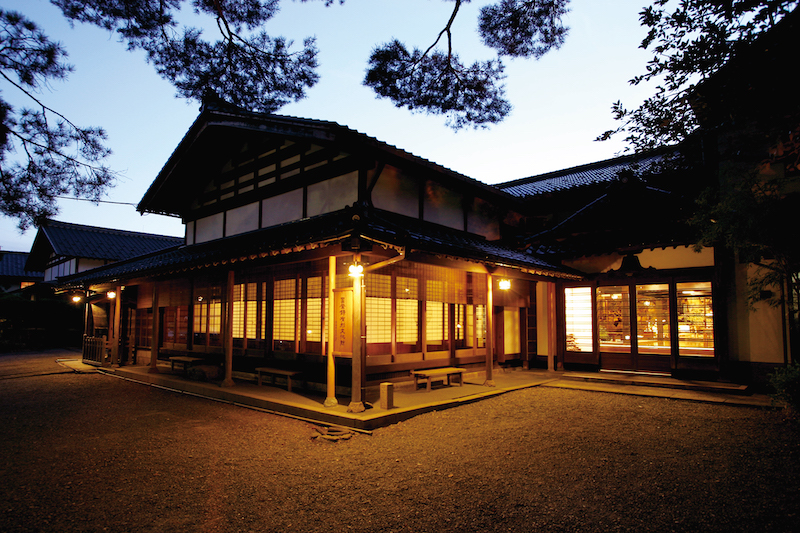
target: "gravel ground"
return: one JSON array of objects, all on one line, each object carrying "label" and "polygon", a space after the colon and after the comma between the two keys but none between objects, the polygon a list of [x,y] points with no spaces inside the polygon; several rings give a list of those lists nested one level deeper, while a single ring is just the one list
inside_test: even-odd
[{"label": "gravel ground", "polygon": [[335,443],[317,438],[313,424],[160,390],[99,374],[62,373],[53,356],[0,356],[0,532],[59,531],[337,532],[646,531],[795,531],[800,509],[800,423],[777,411],[558,389],[533,388],[424,416]]}]

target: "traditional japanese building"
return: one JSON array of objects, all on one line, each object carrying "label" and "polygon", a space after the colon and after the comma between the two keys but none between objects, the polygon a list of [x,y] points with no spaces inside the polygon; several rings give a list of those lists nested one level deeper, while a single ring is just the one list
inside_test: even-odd
[{"label": "traditional japanese building", "polygon": [[582,273],[582,279],[557,283],[559,357],[566,368],[655,373],[669,375],[718,375],[726,359],[725,294],[714,250],[708,247],[697,253],[692,246],[698,240],[687,224],[695,197],[708,183],[700,169],[675,169],[671,163],[681,155],[674,150],[637,156],[623,157],[497,185],[499,189],[524,199],[532,216],[540,212],[539,227],[526,237],[528,247],[557,256],[560,263]]},{"label": "traditional japanese building", "polygon": [[[698,236],[688,223],[702,189],[725,189],[732,164],[755,170],[781,132],[796,132],[800,113],[796,99],[779,97],[791,86],[789,62],[798,35],[794,12],[692,93],[701,127],[688,142],[659,152],[616,158],[491,187],[335,123],[247,112],[221,103],[207,104],[139,204],[139,211],[181,217],[187,230],[181,246],[91,270],[65,279],[62,287],[99,298],[110,292],[117,297],[108,306],[111,362],[119,363],[121,349],[156,372],[158,360],[189,357],[221,366],[223,386],[265,367],[303,374],[304,386],[326,392],[328,405],[347,395],[353,411],[362,409],[367,388],[381,382],[407,380],[414,371],[450,366],[484,372],[489,385],[496,365],[511,365],[751,380],[791,361],[791,319],[795,311],[759,304],[753,313],[746,297],[753,266],[723,247],[694,249]],[[798,148],[791,134],[760,179],[786,178],[790,188],[782,191],[790,208],[797,205]],[[97,337],[88,314],[87,339]]]},{"label": "traditional japanese building", "polygon": [[69,279],[64,287],[92,295],[115,294],[110,314],[111,361],[119,363],[119,350],[130,350],[137,364],[147,363],[157,370],[157,360],[191,355],[224,367],[223,385],[231,385],[235,374],[246,375],[261,367],[301,370],[306,386],[326,391],[329,403],[346,393],[354,410],[363,409],[364,389],[378,382],[407,379],[413,370],[447,366],[481,369],[491,383],[493,365],[528,365],[547,360],[548,349],[540,340],[554,337],[555,323],[547,311],[554,280],[578,279],[578,274],[518,248],[516,241],[525,228],[524,204],[516,197],[334,123],[251,113],[223,105],[206,105],[138,206],[140,211],[181,217],[187,227],[184,246],[101,267]]}]

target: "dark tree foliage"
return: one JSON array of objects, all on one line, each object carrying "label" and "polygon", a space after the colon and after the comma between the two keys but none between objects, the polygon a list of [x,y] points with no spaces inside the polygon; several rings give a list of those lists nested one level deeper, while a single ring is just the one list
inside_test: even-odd
[{"label": "dark tree foliage", "polygon": [[636,108],[628,109],[619,101],[612,105],[612,113],[620,125],[617,129],[605,132],[597,140],[604,140],[621,133],[632,150],[640,151],[680,142],[695,130],[698,124],[692,105],[692,92],[699,82],[713,75],[739,51],[751,44],[759,35],[769,30],[784,16],[796,8],[799,2],[795,0],[656,0],[640,13],[640,23],[649,30],[640,47],[653,53],[652,59],[647,63],[645,73],[632,79],[630,83],[635,85],[644,82],[656,82],[655,93]]},{"label": "dark tree foliage", "polygon": [[[292,42],[282,37],[272,37],[259,28],[277,13],[279,0],[51,0],[69,20],[93,24],[118,34],[131,50],[142,49],[159,74],[173,84],[181,97],[200,101],[207,93],[215,93],[234,105],[254,111],[273,112],[288,103],[303,98],[306,90],[316,83],[317,51],[313,37],[305,39],[302,50],[292,51]],[[219,39],[213,42],[206,39],[199,28],[181,26],[176,19],[183,5],[190,5],[195,13],[213,17],[219,30]]]},{"label": "dark tree foliage", "polygon": [[511,106],[505,97],[503,56],[514,57],[537,58],[563,43],[567,30],[561,23],[568,0],[504,0],[481,8],[479,19],[479,33],[484,43],[497,52],[497,59],[464,65],[453,49],[452,27],[461,6],[470,0],[452,0],[455,4],[450,19],[431,45],[425,51],[415,48],[411,51],[401,42],[396,39],[375,48],[371,56],[364,84],[372,88],[379,96],[388,98],[398,107],[446,116],[448,125],[456,130],[465,127],[484,127],[502,121],[510,112]]},{"label": "dark tree foliage", "polygon": [[[69,21],[96,25],[114,34],[131,50],[142,50],[160,75],[174,85],[180,97],[200,101],[211,95],[250,111],[273,112],[288,103],[303,98],[307,89],[317,83],[317,51],[314,39],[308,37],[298,49],[287,38],[270,36],[262,28],[277,12],[281,0],[51,0]],[[66,78],[72,67],[66,63],[67,52],[22,15],[0,11],[0,73],[13,87],[23,92],[35,105],[33,109],[17,109],[0,99],[0,213],[17,218],[22,229],[57,213],[56,197],[67,195],[99,200],[115,177],[101,162],[111,152],[104,146],[105,134],[100,128],[81,128],[49,107],[37,97],[37,90],[49,81]],[[454,51],[451,31],[460,7],[470,0],[446,0],[454,3],[452,16],[427,50],[410,49],[395,39],[373,51],[365,81],[379,96],[391,99],[397,106],[445,116],[451,128],[481,127],[501,121],[512,109],[504,95],[502,57],[538,57],[562,44],[567,31],[561,23],[569,0],[499,0],[480,9],[479,33],[484,43],[495,51],[498,58],[465,65]],[[201,29],[181,23],[187,11],[213,20],[218,30],[208,39]],[[330,7],[337,0],[318,0]]]},{"label": "dark tree foliage", "polygon": [[18,219],[20,228],[25,228],[53,215],[57,211],[56,200],[58,196],[69,194],[96,200],[113,181],[114,175],[101,162],[111,152],[103,145],[106,135],[102,129],[81,127],[47,106],[37,96],[37,91],[52,80],[64,79],[72,69],[65,61],[66,53],[60,45],[49,40],[34,23],[17,13],[0,10],[0,76],[30,99],[35,107],[16,109],[0,97],[0,213]]}]

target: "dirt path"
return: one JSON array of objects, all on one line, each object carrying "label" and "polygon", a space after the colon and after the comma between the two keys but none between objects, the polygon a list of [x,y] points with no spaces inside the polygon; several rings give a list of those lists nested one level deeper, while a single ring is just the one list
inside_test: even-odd
[{"label": "dirt path", "polygon": [[[433,414],[334,443],[312,438],[317,432],[307,423],[155,389],[102,374],[45,373],[0,380],[0,531],[123,531],[146,532],[185,531],[231,532],[450,531],[793,531],[800,509],[800,452],[797,423],[784,421],[782,413],[756,409],[536,387]],[[58,366],[53,359],[30,363],[41,370]],[[6,364],[17,363],[0,355],[0,378]]]}]

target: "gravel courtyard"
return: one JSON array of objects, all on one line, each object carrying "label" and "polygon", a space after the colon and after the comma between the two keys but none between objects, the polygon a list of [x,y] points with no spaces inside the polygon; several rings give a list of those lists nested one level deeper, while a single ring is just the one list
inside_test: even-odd
[{"label": "gravel courtyard", "polygon": [[169,392],[99,374],[75,374],[56,363],[54,354],[0,356],[0,531],[281,532],[699,531],[795,532],[800,513],[800,424],[778,411],[538,387],[415,418],[402,423],[335,442],[323,440],[309,423]]}]

